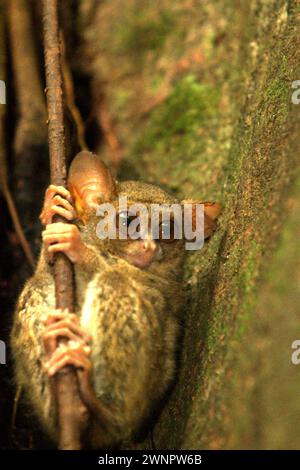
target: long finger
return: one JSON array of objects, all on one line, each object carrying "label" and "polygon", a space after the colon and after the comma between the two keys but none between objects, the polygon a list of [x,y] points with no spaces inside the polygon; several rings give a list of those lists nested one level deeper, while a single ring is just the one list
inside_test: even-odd
[{"label": "long finger", "polygon": [[51,185],[47,188],[46,193],[46,197],[50,199],[56,194],[58,194],[64,197],[70,202],[72,202],[72,198],[71,194],[66,188],[62,186]]},{"label": "long finger", "polygon": [[84,340],[87,341],[91,340],[91,335],[82,329],[77,322],[73,322],[70,318],[66,317],[60,320],[53,323],[47,327],[47,332],[49,332],[54,331],[58,329],[65,328],[69,329],[76,335],[77,335]]}]

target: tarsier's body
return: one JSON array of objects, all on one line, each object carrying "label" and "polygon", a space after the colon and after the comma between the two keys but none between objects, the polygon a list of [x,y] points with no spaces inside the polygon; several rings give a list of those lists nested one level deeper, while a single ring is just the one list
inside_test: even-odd
[{"label": "tarsier's body", "polygon": [[[116,207],[119,195],[126,195],[129,203],[141,202],[148,205],[152,203],[171,204],[178,201],[157,187],[137,182],[114,183],[108,171],[90,153],[82,152],[69,176],[69,186],[77,211],[72,207],[70,193],[62,188],[49,187],[41,217],[46,226],[43,236],[43,248],[35,275],[27,282],[18,302],[12,335],[12,347],[15,359],[17,383],[25,390],[28,399],[47,432],[56,440],[57,434],[56,412],[49,378],[67,364],[75,366],[83,401],[91,411],[91,424],[86,434],[89,445],[95,447],[106,447],[113,446],[129,438],[136,433],[155,405],[163,396],[174,376],[176,348],[183,300],[182,275],[185,253],[183,240],[176,240],[171,243],[164,243],[158,240],[99,240],[96,234],[97,217],[93,213],[97,203],[110,200]],[[77,300],[74,314],[55,310],[55,298],[52,266],[48,262],[55,251],[64,251],[74,264]],[[210,234],[214,228],[213,220],[219,211],[219,206],[207,204],[206,235]],[[52,223],[52,216],[57,212],[71,220],[81,214],[80,230],[76,225],[58,224]],[[57,340],[61,336],[69,339],[69,345],[57,348]]]}]

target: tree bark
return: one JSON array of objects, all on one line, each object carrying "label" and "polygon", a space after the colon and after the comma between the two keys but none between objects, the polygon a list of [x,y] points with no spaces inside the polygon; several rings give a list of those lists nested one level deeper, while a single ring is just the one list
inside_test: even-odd
[{"label": "tree bark", "polygon": [[[189,255],[186,273],[187,299],[185,331],[178,382],[154,430],[154,440],[157,448],[225,448],[226,438],[225,425],[230,414],[227,385],[234,370],[233,347],[245,328],[246,318],[254,314],[256,293],[263,272],[278,240],[285,217],[284,203],[299,168],[299,111],[291,102],[291,83],[300,77],[299,18],[296,1],[243,2],[173,1],[148,2],[116,0],[102,3],[95,7],[95,2],[81,1],[82,8],[88,17],[88,8],[95,8],[90,24],[82,31],[83,49],[81,66],[90,72],[95,90],[102,88],[125,156],[120,174],[121,178],[141,178],[165,185],[183,198],[189,197],[221,201],[224,209],[218,232],[199,253]],[[109,159],[108,149],[103,147],[103,157]]]},{"label": "tree bark", "polygon": [[[66,187],[66,156],[64,126],[64,121],[61,62],[57,5],[57,0],[44,0],[43,5],[44,40],[46,74],[48,115],[49,125],[50,171],[52,184],[59,185]],[[57,376],[55,380],[59,430],[59,448],[63,450],[81,450],[81,432],[88,418],[88,412],[80,397],[76,372],[73,367],[65,367]],[[55,255],[54,266],[54,273],[56,308],[66,309],[70,312],[74,312],[75,294],[73,265],[63,253]],[[55,222],[67,222],[64,218],[56,215]]]}]

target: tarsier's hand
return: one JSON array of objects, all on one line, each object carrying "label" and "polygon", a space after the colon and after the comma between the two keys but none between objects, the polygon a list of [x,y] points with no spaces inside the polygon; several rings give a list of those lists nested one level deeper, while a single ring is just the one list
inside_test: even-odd
[{"label": "tarsier's hand", "polygon": [[53,253],[62,252],[74,263],[80,263],[88,257],[89,251],[81,239],[80,231],[76,225],[58,222],[47,225],[45,230],[42,233],[43,242],[49,261],[52,262]]},{"label": "tarsier's hand", "polygon": [[52,223],[53,216],[57,214],[62,216],[71,221],[75,218],[76,212],[72,204],[72,197],[70,192],[65,188],[61,186],[50,185],[47,189],[45,195],[44,203],[42,211],[40,215],[40,219],[43,225],[47,225]]},{"label": "tarsier's hand", "polygon": [[81,262],[88,256],[88,250],[82,241],[78,227],[76,225],[60,222],[52,223],[54,215],[61,215],[71,222],[76,216],[76,212],[72,204],[72,197],[69,191],[65,188],[61,186],[50,185],[46,191],[44,205],[40,217],[41,222],[46,225],[46,229],[42,233],[43,242],[49,262],[53,260],[53,253],[58,252],[64,252],[73,263]]},{"label": "tarsier's hand", "polygon": [[[46,357],[46,361],[44,364],[44,369],[48,376],[52,377],[66,366],[71,366],[75,367],[77,373],[80,392],[83,400],[86,405],[93,408],[96,400],[90,378],[91,378],[92,364],[90,358],[91,349],[90,344],[92,338],[80,325],[78,316],[67,311],[69,310],[56,309],[46,314],[43,319],[45,327],[42,338]],[[59,344],[58,340],[62,338],[67,339],[67,342]]]}]

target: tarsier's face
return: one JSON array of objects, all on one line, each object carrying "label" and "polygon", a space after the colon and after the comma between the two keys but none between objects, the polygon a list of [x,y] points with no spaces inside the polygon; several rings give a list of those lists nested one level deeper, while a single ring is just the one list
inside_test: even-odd
[{"label": "tarsier's face", "polygon": [[[184,240],[175,238],[178,221],[173,213],[166,214],[160,213],[158,217],[152,216],[151,208],[155,205],[166,205],[179,204],[178,200],[168,194],[160,188],[156,186],[140,182],[128,181],[117,185],[118,194],[118,198],[112,201],[116,210],[116,223],[117,233],[122,235],[114,240],[111,240],[111,246],[115,253],[137,267],[143,269],[153,270],[161,264],[171,260],[178,262],[184,256]],[[119,199],[126,196],[128,203],[128,210],[119,207]],[[137,211],[130,209],[141,203],[146,210],[145,215]],[[136,228],[141,237],[136,239],[136,231],[132,232],[132,227]],[[146,217],[147,222],[143,228],[142,217]],[[123,234],[127,238],[121,239]]]},{"label": "tarsier's face", "polygon": [[[167,275],[175,274],[182,265],[185,254],[185,238],[176,236],[177,231],[184,219],[179,219],[172,210],[173,204],[182,209],[184,202],[190,202],[193,211],[197,201],[179,201],[157,186],[141,182],[131,181],[120,183],[116,182],[109,171],[96,155],[89,152],[83,151],[78,154],[73,161],[70,168],[68,182],[69,188],[75,200],[75,206],[79,216],[86,225],[97,246],[127,261],[138,268],[152,272]],[[113,207],[113,221],[116,228],[117,237],[110,237],[106,240],[100,239],[97,229],[99,222],[104,213],[95,215],[100,205],[105,203]],[[218,216],[220,209],[219,204],[204,202],[204,224],[202,224],[202,233],[205,238],[211,234],[215,228],[214,219]],[[169,213],[159,212],[159,218],[153,216],[152,208],[157,205],[170,208]],[[145,220],[145,211],[136,210],[137,205],[143,206],[147,214]],[[123,197],[127,202],[125,211],[121,201]],[[135,230],[135,234],[131,231],[133,226],[140,229]],[[147,220],[147,224],[139,224],[143,221]],[[192,225],[195,223],[192,214]],[[131,209],[135,206],[135,210]]]},{"label": "tarsier's face", "polygon": [[[114,246],[116,253],[123,257],[137,267],[142,268],[148,268],[151,264],[161,262],[169,254],[174,251],[175,245],[178,245],[179,240],[174,239],[174,225],[175,223],[173,219],[161,220],[158,228],[159,232],[159,238],[153,237],[150,228],[148,232],[144,233],[142,238],[137,240],[130,238],[130,233],[126,240],[121,240],[115,241]],[[140,215],[132,214],[128,211],[121,211],[117,213],[116,221],[117,229],[124,233],[128,233],[130,230],[130,224],[137,221]],[[149,217],[149,227],[151,224],[151,217]],[[163,238],[163,234],[165,234],[166,238]]]}]

